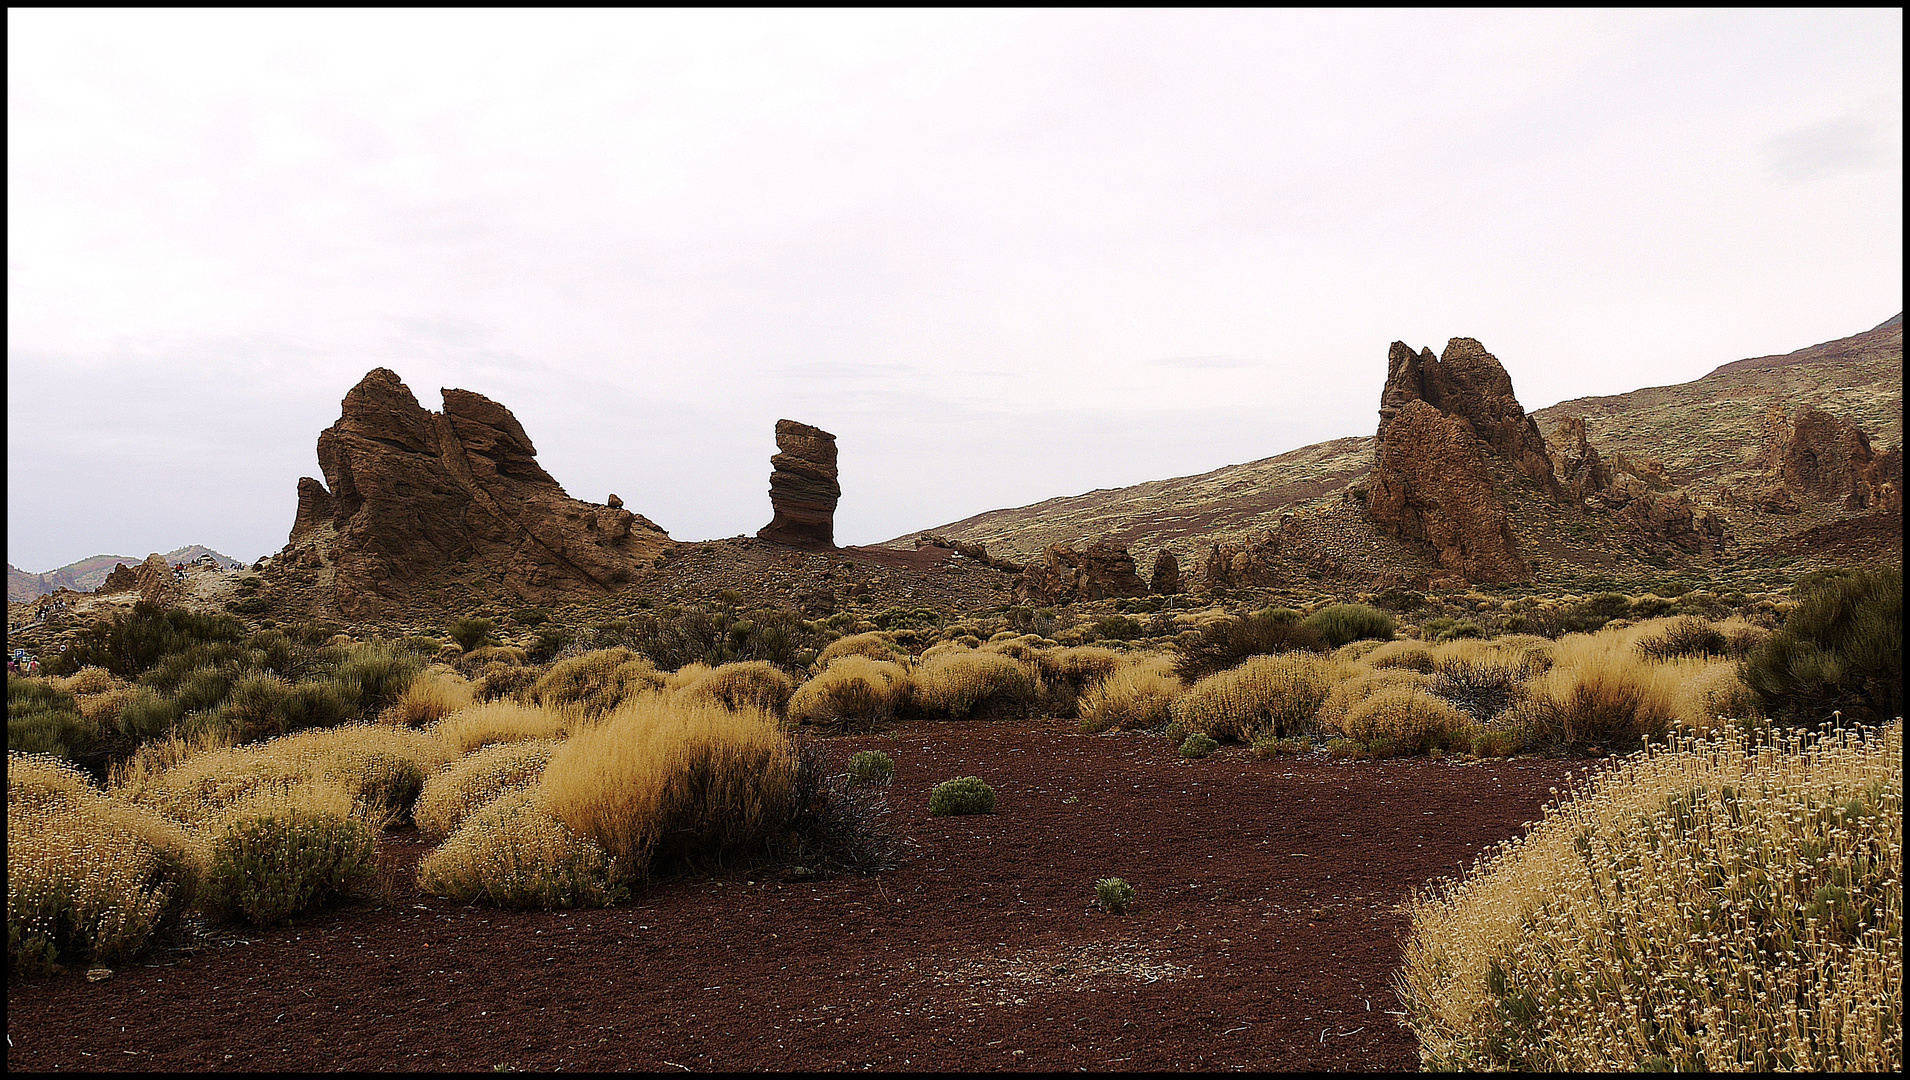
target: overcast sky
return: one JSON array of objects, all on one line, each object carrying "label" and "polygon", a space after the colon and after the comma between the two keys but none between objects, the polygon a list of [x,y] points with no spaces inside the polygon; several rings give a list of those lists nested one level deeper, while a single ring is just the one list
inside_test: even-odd
[{"label": "overcast sky", "polygon": [[157,12],[8,10],[8,561],[37,572],[98,553],[143,555],[197,542],[249,561],[283,546],[319,434],[366,371],[389,366],[434,410],[442,387],[473,389],[511,408],[570,495],[599,502],[612,492],[683,541],[752,533],[766,521],[774,421],[785,416],[835,432],[840,451],[839,543],[871,543],[993,509],[1244,462],[1374,428],[1388,345],[1477,336],[1506,366],[1525,407],[1691,379],[1728,360],[1787,351],[1870,328],[1902,307],[1902,11],[1652,11]]}]

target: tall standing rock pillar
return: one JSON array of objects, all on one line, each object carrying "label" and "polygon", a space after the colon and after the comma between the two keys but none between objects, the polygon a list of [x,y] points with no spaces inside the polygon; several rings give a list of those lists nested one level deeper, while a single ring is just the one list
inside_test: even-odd
[{"label": "tall standing rock pillar", "polygon": [[778,420],[775,430],[778,451],[771,459],[770,495],[774,516],[770,523],[758,531],[757,537],[776,543],[808,549],[834,549],[833,514],[840,497],[835,436],[818,428],[787,419]]}]

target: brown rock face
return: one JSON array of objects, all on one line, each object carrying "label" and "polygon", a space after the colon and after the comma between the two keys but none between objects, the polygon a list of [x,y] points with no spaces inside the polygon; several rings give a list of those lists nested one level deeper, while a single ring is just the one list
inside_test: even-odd
[{"label": "brown rock face", "polygon": [[134,572],[136,579],[136,587],[141,600],[161,605],[168,605],[177,602],[181,591],[172,566],[162,554],[152,553]]},{"label": "brown rock face", "polygon": [[98,594],[107,594],[127,591],[138,586],[138,576],[135,570],[119,562],[95,591]]},{"label": "brown rock face", "polygon": [[1163,595],[1169,595],[1181,592],[1181,577],[1178,559],[1170,551],[1163,549],[1157,553],[1152,569],[1149,586],[1152,593]]},{"label": "brown rock face", "polygon": [[539,604],[614,591],[673,544],[660,527],[626,510],[574,500],[536,463],[534,447],[510,411],[480,394],[456,389],[444,390],[444,413],[426,411],[394,372],[380,368],[369,373],[343,400],[340,420],[319,436],[317,453],[327,484],[302,477],[295,521],[280,566],[331,566],[331,599],[340,612],[353,616],[389,613],[421,585],[452,578],[470,578]]},{"label": "brown rock face", "polygon": [[1500,504],[1473,428],[1463,417],[1449,414],[1424,399],[1408,400],[1387,418],[1377,463],[1368,487],[1367,510],[1378,527],[1403,539],[1430,542],[1444,570],[1469,582],[1522,581],[1529,572],[1516,550],[1507,515]]},{"label": "brown rock face", "polygon": [[842,493],[838,481],[835,436],[818,428],[787,419],[778,420],[775,430],[779,452],[771,457],[770,496],[774,513],[772,521],[757,533],[758,538],[804,549],[833,549],[833,514]]},{"label": "brown rock face", "polygon": [[1696,506],[1685,492],[1657,495],[1641,491],[1622,501],[1608,496],[1606,501],[1619,511],[1619,516],[1639,534],[1645,548],[1651,550],[1663,543],[1690,553],[1722,554],[1731,534],[1725,521],[1716,512]]},{"label": "brown rock face", "polygon": [[1581,501],[1609,488],[1614,480],[1614,469],[1587,440],[1585,419],[1581,416],[1566,416],[1561,420],[1558,436],[1561,446],[1552,456],[1561,483],[1576,499]]},{"label": "brown rock face", "polygon": [[1777,408],[1767,420],[1763,458],[1769,475],[1786,487],[1812,498],[1843,501],[1847,509],[1878,509],[1901,512],[1901,447],[1881,455],[1875,452],[1866,433],[1844,420],[1815,407],[1803,406],[1792,416]]},{"label": "brown rock face", "polygon": [[1400,410],[1414,400],[1427,402],[1443,413],[1463,420],[1470,431],[1557,500],[1560,490],[1547,447],[1537,427],[1518,402],[1509,376],[1500,363],[1474,338],[1452,338],[1441,357],[1435,360],[1429,348],[1416,355],[1402,342],[1394,342],[1389,350],[1388,376],[1382,395],[1378,436],[1383,444]]},{"label": "brown rock face", "polygon": [[1059,544],[1050,546],[1042,559],[1028,563],[1014,591],[1018,601],[1038,604],[1056,604],[1079,600],[1093,600],[1147,595],[1147,585],[1139,577],[1132,557],[1125,548],[1097,542],[1081,550]]}]

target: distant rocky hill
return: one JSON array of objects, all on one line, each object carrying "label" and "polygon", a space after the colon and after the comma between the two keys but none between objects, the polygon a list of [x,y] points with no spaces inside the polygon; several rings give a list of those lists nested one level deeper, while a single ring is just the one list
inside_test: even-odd
[{"label": "distant rocky hill", "polygon": [[[1205,473],[987,512],[926,531],[1015,559],[1033,559],[1051,546],[1106,541],[1127,547],[1142,566],[1164,549],[1187,566],[1230,544],[1237,562],[1286,534],[1286,563],[1320,562],[1321,544],[1343,554],[1331,560],[1353,578],[1379,582],[1389,577],[1378,554],[1399,543],[1406,578],[1455,580],[1411,505],[1470,499],[1479,529],[1499,530],[1495,513],[1503,512],[1507,540],[1487,568],[1474,553],[1463,579],[1567,579],[1620,568],[1726,567],[1797,548],[1796,536],[1851,537],[1856,547],[1822,549],[1846,557],[1901,546],[1902,315],[1865,332],[1786,354],[1727,363],[1694,382],[1568,401],[1524,415],[1495,359],[1465,377],[1494,383],[1441,388],[1423,385],[1426,372],[1444,370],[1460,349],[1459,371],[1484,347],[1455,338],[1443,361],[1396,344],[1381,402],[1382,434],[1407,397],[1423,401],[1415,438],[1463,442],[1448,431],[1462,431],[1480,443],[1498,511],[1471,494],[1415,495],[1403,502],[1383,482],[1378,493],[1398,505],[1368,507],[1382,444],[1380,436],[1348,437]],[[1392,515],[1392,528],[1375,521],[1375,511]],[[1332,575],[1334,566],[1315,565],[1313,576]],[[918,533],[887,542],[910,547]]]},{"label": "distant rocky hill", "polygon": [[[136,568],[143,560],[144,556],[98,555],[43,573],[33,574],[8,564],[8,601],[13,602],[29,601],[62,588],[87,593],[98,588],[118,564]],[[202,545],[190,545],[163,554],[168,563],[189,563],[203,556],[210,556],[224,569],[238,569],[246,564]]]}]

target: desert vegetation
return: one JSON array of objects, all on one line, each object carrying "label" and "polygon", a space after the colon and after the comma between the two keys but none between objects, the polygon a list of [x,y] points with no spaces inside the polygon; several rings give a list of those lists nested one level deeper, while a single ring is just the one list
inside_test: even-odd
[{"label": "desert vegetation", "polygon": [[[196,919],[271,926],[343,898],[377,902],[376,857],[387,831],[413,825],[431,844],[415,870],[420,890],[459,901],[516,910],[616,905],[660,880],[775,864],[817,873],[881,871],[901,856],[886,808],[907,759],[871,751],[831,765],[820,741],[934,723],[1003,730],[1049,721],[1089,737],[1150,737],[1177,769],[1204,770],[1227,758],[1622,757],[1468,877],[1420,893],[1400,991],[1430,1067],[1819,1067],[1901,1061],[1901,1044],[1867,1037],[1892,990],[1874,973],[1900,963],[1900,893],[1878,883],[1879,852],[1900,852],[1901,784],[1872,776],[1901,734],[1901,572],[1862,570],[1805,581],[1793,594],[1726,600],[1706,594],[1447,599],[1405,594],[1266,606],[1264,600],[1088,613],[1023,608],[953,619],[916,608],[816,619],[725,604],[658,608],[579,626],[540,612],[457,620],[434,632],[355,638],[328,624],[251,628],[236,618],[145,606],[87,631],[38,678],[9,677],[9,969],[22,975],[133,957]],[[911,779],[934,817],[996,813],[994,778]],[[1781,970],[1747,967],[1744,921],[1792,951]],[[1691,873],[1650,878],[1651,917],[1617,906],[1673,851]],[[1644,1014],[1605,1012],[1611,995],[1652,1004]],[[1128,903],[1097,887],[1097,906],[1113,913]]]}]

